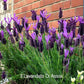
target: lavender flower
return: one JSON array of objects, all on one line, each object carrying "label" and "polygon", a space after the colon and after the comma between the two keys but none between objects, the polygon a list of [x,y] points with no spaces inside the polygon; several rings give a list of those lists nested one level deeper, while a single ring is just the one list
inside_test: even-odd
[{"label": "lavender flower", "polygon": [[[50,13],[47,17],[47,10],[46,12],[44,8],[43,10],[40,11],[40,15],[42,19],[42,24],[46,25],[47,24],[47,20],[50,16],[51,15]],[[46,27],[45,32],[47,29]]]},{"label": "lavender flower", "polygon": [[2,23],[2,20],[1,22],[1,29],[4,29],[4,27]]},{"label": "lavender flower", "polygon": [[24,51],[25,43],[23,40],[23,36],[24,35],[20,34],[21,36],[21,40],[19,42],[19,49],[23,51]]},{"label": "lavender flower", "polygon": [[14,38],[12,34],[9,30],[8,28],[7,31],[10,37],[11,43],[13,43],[14,45],[15,41]]},{"label": "lavender flower", "polygon": [[0,53],[0,60],[3,58],[1,52]]},{"label": "lavender flower", "polygon": [[4,44],[6,44],[6,42],[7,42],[5,38],[4,38],[0,41]]},{"label": "lavender flower", "polygon": [[65,21],[63,21],[64,27],[63,32],[64,30],[63,34],[64,38],[68,38],[68,35],[66,27],[67,26],[67,22]]},{"label": "lavender flower", "polygon": [[23,17],[21,18],[22,20],[22,27],[24,27],[24,23],[25,21]]},{"label": "lavender flower", "polygon": [[52,36],[48,35],[46,36],[45,37],[45,41],[46,39],[47,46],[46,47],[48,51],[49,48],[49,40],[51,37]]},{"label": "lavender flower", "polygon": [[4,8],[4,10],[7,10],[7,0],[3,0]]},{"label": "lavender flower", "polygon": [[31,36],[34,41],[36,37],[36,33],[34,31],[31,35]]},{"label": "lavender flower", "polygon": [[37,20],[36,16],[37,17],[36,11],[32,10],[31,9],[32,14],[32,18],[31,16],[32,20]]},{"label": "lavender flower", "polygon": [[19,17],[16,17],[15,13],[14,15],[14,19],[13,17],[15,28],[17,28],[17,30],[20,34],[22,32],[23,26],[24,25],[20,25],[20,19],[17,18]]},{"label": "lavender flower", "polygon": [[73,37],[75,37],[75,35],[76,23],[79,21],[77,20],[76,19],[76,15],[73,20],[73,18],[72,18],[69,20],[68,20],[70,24],[70,30],[73,31]]},{"label": "lavender flower", "polygon": [[28,22],[27,24],[28,20],[25,18],[27,17],[23,17],[21,18],[22,20],[22,27],[24,27],[24,23],[27,28],[28,26]]},{"label": "lavender flower", "polygon": [[81,37],[78,33],[77,38],[77,45],[79,45]]},{"label": "lavender flower", "polygon": [[41,24],[40,31],[41,34],[45,33],[44,32],[44,28],[43,24]]},{"label": "lavender flower", "polygon": [[84,19],[80,17],[78,18],[80,23],[79,30],[79,34],[82,36],[84,33]]},{"label": "lavender flower", "polygon": [[16,34],[16,28],[14,26],[13,31],[13,35],[15,38]]},{"label": "lavender flower", "polygon": [[56,28],[53,28],[49,30],[51,32],[51,36],[50,41],[54,43],[56,40]]},{"label": "lavender flower", "polygon": [[[7,24],[7,27],[5,28],[9,29],[10,32],[11,30],[11,24],[10,24],[12,20],[12,16],[11,18],[5,18],[4,19]],[[8,19],[8,21],[6,20]]]},{"label": "lavender flower", "polygon": [[67,64],[69,59],[68,59],[64,57],[63,62],[63,66],[67,66],[65,65]]},{"label": "lavender flower", "polygon": [[18,33],[17,32],[15,38],[17,42],[19,39]]},{"label": "lavender flower", "polygon": [[0,35],[0,39],[1,41],[4,37],[4,32],[5,31],[1,30]]},{"label": "lavender flower", "polygon": [[36,23],[35,27],[33,22],[34,33],[35,31],[36,35],[38,35],[37,24],[38,23]]},{"label": "lavender flower", "polygon": [[66,59],[68,55],[69,54],[69,50],[65,49],[64,50],[64,55]]},{"label": "lavender flower", "polygon": [[5,71],[3,71],[1,77],[2,75],[2,79],[5,79],[6,78],[6,74]]},{"label": "lavender flower", "polygon": [[62,16],[62,9],[60,7],[59,12],[59,18],[62,18],[63,14]]},{"label": "lavender flower", "polygon": [[61,40],[61,35],[58,33],[57,35],[59,40]]},{"label": "lavender flower", "polygon": [[44,27],[46,33],[48,33],[49,28],[49,24],[46,22],[44,25],[45,29]]},{"label": "lavender flower", "polygon": [[19,43],[19,49],[23,51],[24,51],[25,42],[20,40]]},{"label": "lavender flower", "polygon": [[4,32],[5,31],[1,30],[0,35],[0,39],[3,44],[6,44],[6,39],[4,37]]},{"label": "lavender flower", "polygon": [[69,45],[72,45],[73,37],[73,32],[72,30],[69,34]]},{"label": "lavender flower", "polygon": [[[28,25],[28,18],[27,20],[25,16],[24,18],[24,22],[22,24],[24,23],[27,29]],[[24,25],[23,24],[23,26],[24,26]]]},{"label": "lavender flower", "polygon": [[63,23],[64,20],[61,20],[57,22],[60,24],[60,30],[59,28],[60,32],[63,32],[64,28],[64,23],[63,25],[64,21]]},{"label": "lavender flower", "polygon": [[36,35],[36,34],[37,33],[33,32],[30,37],[30,45],[36,48],[37,46],[38,48],[38,44],[36,39],[35,41]]},{"label": "lavender flower", "polygon": [[61,44],[60,51],[60,55],[63,55],[64,53],[64,46],[65,45]]},{"label": "lavender flower", "polygon": [[47,10],[46,12],[44,8],[43,10],[40,11],[40,16],[42,17],[42,21],[47,21],[45,20],[49,18],[51,14],[50,13],[47,17]]},{"label": "lavender flower", "polygon": [[70,50],[69,55],[72,56],[73,54],[74,48],[72,47],[70,47]]},{"label": "lavender flower", "polygon": [[28,39],[32,36],[29,35],[29,29],[31,25],[31,24],[27,27],[24,22],[25,34],[27,39]]},{"label": "lavender flower", "polygon": [[39,29],[40,28],[40,24],[42,24],[38,21],[40,20],[40,16],[37,16],[37,28]]},{"label": "lavender flower", "polygon": [[65,48],[68,48],[69,46],[69,39],[67,38],[64,39]]},{"label": "lavender flower", "polygon": [[42,52],[44,48],[43,47],[42,35],[38,36],[38,49],[41,53]]}]

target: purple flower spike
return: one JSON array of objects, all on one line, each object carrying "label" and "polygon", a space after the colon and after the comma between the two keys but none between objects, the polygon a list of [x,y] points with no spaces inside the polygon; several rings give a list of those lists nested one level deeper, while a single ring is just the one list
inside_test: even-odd
[{"label": "purple flower spike", "polygon": [[79,39],[82,37],[78,34],[77,37]]},{"label": "purple flower spike", "polygon": [[5,71],[3,71],[1,77],[2,75],[2,79],[5,79],[6,78],[6,74]]},{"label": "purple flower spike", "polygon": [[57,46],[57,50],[59,51],[60,44],[60,40],[58,40],[60,39],[56,40]]},{"label": "purple flower spike", "polygon": [[2,20],[1,22],[1,29],[4,29],[4,27],[2,23]]},{"label": "purple flower spike", "polygon": [[65,45],[61,44],[60,53],[60,55],[63,55],[64,53],[64,46]]},{"label": "purple flower spike", "polygon": [[3,29],[0,33],[0,39],[3,44],[6,44],[6,39],[4,37],[4,33]]},{"label": "purple flower spike", "polygon": [[63,21],[64,25],[64,29],[63,32],[64,30],[63,35],[65,38],[68,38],[68,35],[66,27],[67,26],[67,22],[65,21]]},{"label": "purple flower spike", "polygon": [[3,40],[4,36],[4,31],[2,29],[1,33],[1,37]]},{"label": "purple flower spike", "polygon": [[36,33],[34,31],[31,35],[31,36],[34,41],[36,37]]},{"label": "purple flower spike", "polygon": [[46,17],[47,13],[47,11],[40,11],[40,15],[44,18]]},{"label": "purple flower spike", "polygon": [[73,37],[73,32],[72,30],[69,34],[69,38],[72,39]]},{"label": "purple flower spike", "polygon": [[39,23],[40,17],[40,16],[37,16],[37,20]]},{"label": "purple flower spike", "polygon": [[44,28],[43,24],[41,24],[40,31],[41,34],[45,33],[44,32]]},{"label": "purple flower spike", "polygon": [[58,39],[61,39],[61,36],[58,32],[57,37],[58,35]]},{"label": "purple flower spike", "polygon": [[73,54],[74,48],[72,47],[70,47],[70,50],[69,55],[72,56]]},{"label": "purple flower spike", "polygon": [[64,19],[63,24],[64,24],[64,28],[66,31],[67,23]]},{"label": "purple flower spike", "polygon": [[52,28],[51,31],[52,33],[56,33],[56,28]]},{"label": "purple flower spike", "polygon": [[25,43],[24,41],[20,40],[19,43],[19,49],[23,51],[24,51]]},{"label": "purple flower spike", "polygon": [[7,0],[3,0],[4,4],[4,10],[7,10]]},{"label": "purple flower spike", "polygon": [[41,53],[43,50],[43,46],[42,35],[41,35],[39,36],[38,37],[38,49]]},{"label": "purple flower spike", "polygon": [[51,37],[52,36],[49,35],[45,36],[45,39],[47,44],[46,47],[48,51],[49,48],[49,40]]},{"label": "purple flower spike", "polygon": [[35,26],[33,22],[33,27],[35,31],[37,28],[37,22]]},{"label": "purple flower spike", "polygon": [[[12,16],[10,19],[8,16],[8,18],[4,18],[5,22],[8,24],[10,24],[12,20]],[[8,21],[6,20],[8,19]]]},{"label": "purple flower spike", "polygon": [[61,43],[61,49],[65,48],[64,47],[63,43],[62,45]]},{"label": "purple flower spike", "polygon": [[38,36],[38,41],[41,42],[42,40],[42,35]]},{"label": "purple flower spike", "polygon": [[42,19],[42,21],[47,21],[45,20],[49,18],[51,14],[50,13],[47,17],[47,10],[46,12],[44,8],[43,10],[40,11],[40,15]]},{"label": "purple flower spike", "polygon": [[51,37],[52,36],[48,35],[46,36],[45,37],[46,42],[48,45],[49,40]]},{"label": "purple flower spike", "polygon": [[63,21],[65,20],[61,20],[59,21],[58,22],[59,26],[60,24],[60,30],[59,28],[60,32],[63,32],[64,28],[64,22]]},{"label": "purple flower spike", "polygon": [[69,46],[69,39],[67,38],[64,39],[65,48],[68,48]]},{"label": "purple flower spike", "polygon": [[1,52],[0,51],[0,61],[2,58]]},{"label": "purple flower spike", "polygon": [[4,44],[6,44],[6,39],[4,38],[0,41]]},{"label": "purple flower spike", "polygon": [[78,33],[77,38],[77,45],[79,45],[81,37]]},{"label": "purple flower spike", "polygon": [[27,32],[28,32],[31,25],[31,23],[27,28],[24,22],[24,27],[26,31]]},{"label": "purple flower spike", "polygon": [[69,54],[69,50],[65,49],[64,50],[64,55],[66,59],[68,55]]},{"label": "purple flower spike", "polygon": [[59,18],[62,18],[63,14],[62,16],[62,9],[60,7],[59,12]]},{"label": "purple flower spike", "polygon": [[79,32],[78,33],[82,36],[84,33],[84,18],[79,17],[78,19],[79,19],[80,24],[79,28]]},{"label": "purple flower spike", "polygon": [[7,29],[8,34],[11,36],[12,36],[12,33]]},{"label": "purple flower spike", "polygon": [[73,51],[75,49],[72,47],[70,47],[70,51]]},{"label": "purple flower spike", "polygon": [[37,20],[36,16],[37,17],[36,11],[32,10],[31,9],[32,15],[32,20]]}]

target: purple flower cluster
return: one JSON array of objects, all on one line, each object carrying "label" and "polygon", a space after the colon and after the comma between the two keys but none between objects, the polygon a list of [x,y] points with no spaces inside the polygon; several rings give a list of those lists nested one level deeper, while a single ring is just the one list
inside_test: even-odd
[{"label": "purple flower cluster", "polygon": [[7,0],[3,0],[4,8],[4,10],[7,10]]},{"label": "purple flower cluster", "polygon": [[[32,13],[31,19],[33,20],[33,24],[31,23],[32,24],[28,24],[28,19],[25,18],[27,17],[22,17],[21,20],[17,18],[15,13],[14,16],[15,17],[8,18],[4,18],[4,19],[7,24],[7,25],[6,29],[9,36],[9,38],[13,44],[17,41],[19,42],[19,49],[23,51],[24,51],[25,43],[24,39],[24,35],[21,34],[23,30],[24,32],[25,30],[25,35],[26,37],[29,41],[31,46],[38,49],[38,51],[42,52],[44,50],[43,37],[45,34],[46,48],[48,50],[54,47],[55,42],[56,44],[57,51],[61,52],[60,53],[60,55],[64,55],[63,63],[63,66],[67,67],[66,68],[66,72],[68,72],[69,62],[70,62],[70,58],[73,54],[75,47],[77,47],[82,41],[83,49],[83,57],[84,55],[84,34],[83,30],[84,24],[84,19],[83,19],[80,17],[79,16],[77,20],[76,17],[72,18],[71,18],[68,20],[67,21],[62,19],[58,21],[60,30],[58,34],[56,34],[56,28],[49,28],[49,24],[48,24],[47,20],[50,16],[51,15],[47,15],[47,11],[44,9],[40,11],[40,15],[38,16],[36,12],[36,11],[33,10],[31,11]],[[4,37],[4,33],[3,29],[5,29],[5,28],[2,23],[1,21],[1,27],[2,31],[0,33],[0,41],[4,44],[6,44],[6,39]],[[76,35],[75,33],[76,29],[76,24],[79,20],[80,24],[77,36]],[[59,18],[62,18],[63,14],[62,16],[62,9],[60,8],[59,14]],[[33,25],[33,31],[30,35],[29,30],[31,26],[32,25]],[[13,19],[14,23],[13,28],[11,28],[11,22]],[[20,35],[20,38],[19,36]]]}]

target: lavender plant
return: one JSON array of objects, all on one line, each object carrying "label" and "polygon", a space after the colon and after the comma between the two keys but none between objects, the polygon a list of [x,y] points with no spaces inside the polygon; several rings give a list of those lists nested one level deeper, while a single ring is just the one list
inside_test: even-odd
[{"label": "lavender plant", "polygon": [[[47,17],[47,11],[44,9],[40,11],[40,15],[37,15],[36,11],[32,10],[32,14],[31,19],[37,23],[29,24],[27,19],[25,18],[27,17],[22,17],[21,20],[14,14],[14,17],[8,18],[4,18],[4,19],[7,24],[7,25],[5,28],[2,23],[3,22],[1,22],[0,43],[0,50],[3,56],[3,59],[0,59],[5,66],[5,69],[6,71],[2,73],[2,75],[5,79],[6,75],[9,79],[14,80],[15,80],[17,84],[68,84],[72,81],[70,81],[71,76],[75,76],[77,70],[82,70],[84,69],[83,65],[84,65],[83,57],[84,53],[84,35],[80,33],[83,26],[80,26],[83,25],[82,20],[83,22],[83,18],[79,17],[76,21],[76,17],[72,18],[71,18],[67,21],[63,19],[62,18],[62,10],[60,7],[59,18],[61,18],[62,19],[58,21],[60,30],[58,34],[57,35],[56,28],[49,28],[49,24],[48,24],[47,20],[50,16],[49,14]],[[44,77],[42,78],[28,78],[25,76],[21,77],[21,74],[32,75],[44,75]],[[75,34],[76,28],[76,24],[79,20],[80,24],[80,25],[79,31],[77,37]],[[30,34],[29,28],[30,30],[31,25],[33,25],[33,32]],[[11,28],[11,22],[13,19],[14,23],[13,28]],[[56,75],[62,75],[62,78],[59,78],[57,79]],[[50,75],[49,76],[47,79],[46,74]],[[79,45],[82,43],[83,47]],[[2,58],[2,55],[1,57]],[[56,76],[53,76],[54,75]]]}]

